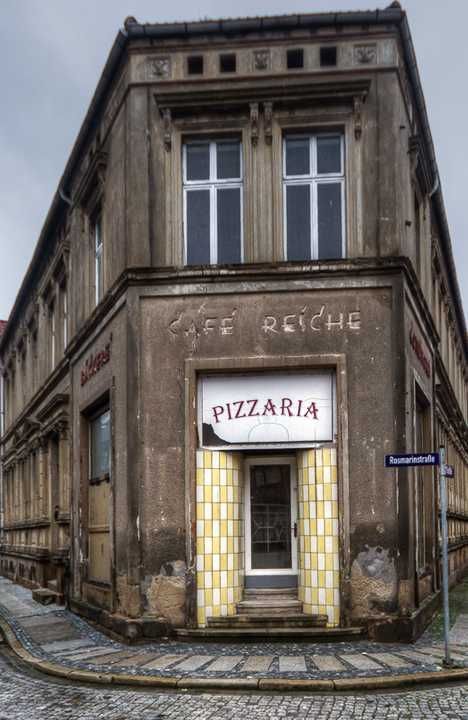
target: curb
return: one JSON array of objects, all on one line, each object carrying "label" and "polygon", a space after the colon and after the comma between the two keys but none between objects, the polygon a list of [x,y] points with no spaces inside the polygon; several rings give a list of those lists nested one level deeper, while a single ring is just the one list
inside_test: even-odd
[{"label": "curb", "polygon": [[231,691],[248,690],[284,692],[333,692],[394,689],[429,684],[440,684],[468,680],[468,668],[395,675],[336,679],[240,678],[213,678],[170,676],[156,676],[125,674],[101,673],[93,671],[70,668],[35,656],[25,649],[6,620],[0,617],[0,645],[2,633],[6,643],[17,656],[31,668],[52,676],[70,680],[105,685],[119,685],[167,689],[218,690]]}]

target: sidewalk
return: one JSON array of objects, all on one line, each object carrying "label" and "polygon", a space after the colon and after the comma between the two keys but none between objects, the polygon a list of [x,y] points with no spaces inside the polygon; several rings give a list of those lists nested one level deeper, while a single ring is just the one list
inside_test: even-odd
[{"label": "sidewalk", "polygon": [[43,606],[32,600],[30,591],[0,577],[0,635],[23,660],[38,669],[53,675],[90,682],[175,688],[277,690],[347,690],[376,689],[468,679],[468,616],[461,611],[467,609],[468,582],[456,590],[454,606],[458,611],[452,631],[454,641],[452,657],[461,668],[449,671],[442,667],[443,649],[438,618],[419,641],[413,645],[372,643],[367,641],[324,643],[188,643],[169,640],[130,646],[111,640],[77,616],[56,606]]}]

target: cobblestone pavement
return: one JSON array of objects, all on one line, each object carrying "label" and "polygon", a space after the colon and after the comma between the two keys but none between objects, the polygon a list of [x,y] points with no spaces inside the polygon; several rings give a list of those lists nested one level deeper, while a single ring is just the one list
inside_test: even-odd
[{"label": "cobblestone pavement", "polygon": [[268,720],[289,719],[346,720],[356,718],[363,720],[431,720],[435,719],[464,720],[468,719],[468,686],[379,695],[331,695],[287,696],[254,694],[222,695],[216,694],[166,693],[95,688],[44,678],[24,672],[15,661],[13,665],[0,650],[0,720],[187,720]]},{"label": "cobblestone pavement", "polygon": [[[0,577],[0,616],[7,620],[24,647],[37,657],[71,668],[118,674],[149,675],[165,677],[242,678],[289,678],[326,679],[374,677],[441,670],[444,651],[441,643],[426,638],[412,646],[400,644],[379,644],[362,641],[326,643],[263,642],[259,643],[190,643],[165,640],[136,646],[130,646],[111,640],[77,616],[54,605],[42,606],[32,600],[30,591]],[[468,666],[468,637],[462,627],[457,634],[458,645],[454,646],[452,657],[460,666]]]}]

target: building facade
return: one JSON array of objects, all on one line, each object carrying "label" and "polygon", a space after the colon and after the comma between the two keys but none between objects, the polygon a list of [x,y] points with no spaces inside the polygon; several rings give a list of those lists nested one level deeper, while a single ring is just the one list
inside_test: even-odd
[{"label": "building facade", "polygon": [[4,520],[0,564],[2,574],[66,600],[72,609],[129,638],[234,626],[241,610],[277,600],[317,625],[365,627],[374,638],[416,637],[438,605],[440,589],[437,477],[434,469],[384,469],[384,454],[433,451],[443,442],[456,475],[449,484],[450,566],[453,581],[464,572],[468,562],[467,334],[427,114],[405,13],[397,3],[382,11],[143,26],[130,17],[118,35],[55,196],[0,345],[6,420],[2,439]]}]

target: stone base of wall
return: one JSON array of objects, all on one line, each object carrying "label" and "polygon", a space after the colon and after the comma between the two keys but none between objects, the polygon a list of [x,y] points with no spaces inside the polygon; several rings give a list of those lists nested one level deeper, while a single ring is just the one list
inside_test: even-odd
[{"label": "stone base of wall", "polygon": [[54,574],[51,572],[56,570],[50,564],[49,557],[42,560],[7,554],[0,556],[0,574],[14,582],[29,588],[35,588],[44,587],[48,580],[54,579]]},{"label": "stone base of wall", "polygon": [[144,617],[135,619],[115,614],[82,601],[71,599],[69,606],[72,611],[88,620],[97,624],[103,632],[113,638],[130,644],[143,639],[153,639],[170,635],[172,631],[172,627],[163,620]]},{"label": "stone base of wall", "polygon": [[441,592],[437,591],[425,600],[415,612],[406,617],[400,617],[376,619],[363,618],[361,622],[353,621],[353,624],[360,624],[367,628],[368,634],[370,639],[378,642],[401,642],[412,643],[422,634],[439,608],[442,600]]}]

